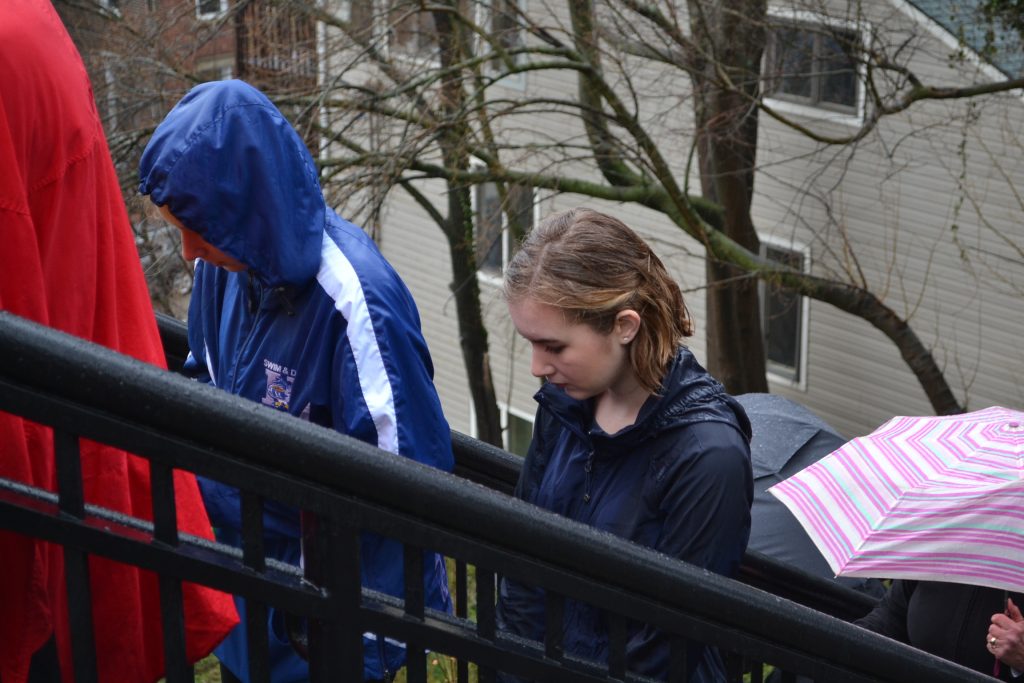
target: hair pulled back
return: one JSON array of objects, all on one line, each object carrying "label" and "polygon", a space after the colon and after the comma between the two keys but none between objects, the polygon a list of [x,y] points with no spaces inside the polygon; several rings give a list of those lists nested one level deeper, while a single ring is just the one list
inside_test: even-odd
[{"label": "hair pulled back", "polygon": [[650,391],[657,392],[670,362],[683,339],[693,334],[693,323],[679,288],[647,243],[621,221],[609,215],[585,208],[574,208],[548,216],[527,235],[505,271],[504,294],[508,302],[528,299],[562,309],[569,323],[585,323],[601,334],[612,332],[618,312],[633,308],[643,321],[628,350],[629,362],[639,381]]}]

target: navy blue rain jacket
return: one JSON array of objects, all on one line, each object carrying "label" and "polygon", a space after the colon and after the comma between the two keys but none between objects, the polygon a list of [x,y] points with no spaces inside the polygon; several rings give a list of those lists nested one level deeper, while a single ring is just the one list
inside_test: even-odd
[{"label": "navy blue rain jacket", "polygon": [[[140,162],[141,191],[214,246],[250,267],[247,272],[235,273],[198,261],[189,313],[190,365],[217,387],[278,410],[285,411],[426,464],[450,471],[453,465],[450,435],[432,380],[433,369],[412,295],[366,234],[325,206],[313,159],[290,124],[264,95],[239,80],[198,85],[175,107],[157,129]],[[403,593],[402,548],[397,542],[364,533],[361,550],[363,584],[369,588],[401,597]],[[298,565],[300,525],[296,509],[268,502],[265,517],[267,555]],[[218,539],[237,545],[241,539],[238,490],[210,480],[199,481]],[[272,681],[279,683],[308,680],[307,666],[283,639],[281,615],[271,614]],[[381,679],[404,663],[404,650],[400,643],[381,643],[369,634],[364,639],[366,678]],[[451,609],[442,557],[425,554],[425,588],[428,607]],[[216,653],[238,677],[247,680],[244,602],[238,601],[243,621]]]},{"label": "navy blue rain jacket", "polygon": [[[544,385],[535,397],[539,404],[532,441],[515,494],[528,502],[726,576],[734,576],[749,539],[752,478],[749,448],[750,424],[741,406],[703,369],[688,350],[681,347],[666,376],[659,396],[649,397],[633,425],[609,436],[594,423],[592,401],[576,401],[551,384]],[[605,617],[591,605],[566,600],[563,626],[564,652],[604,663],[608,658],[608,635]],[[500,585],[499,619],[503,629],[527,638],[543,641],[544,591],[507,580]],[[627,646],[627,666],[638,673],[664,680],[668,670],[668,641],[659,631],[648,626],[632,625]],[[724,680],[724,670],[716,649],[691,644],[688,652],[689,680],[698,682]]]}]

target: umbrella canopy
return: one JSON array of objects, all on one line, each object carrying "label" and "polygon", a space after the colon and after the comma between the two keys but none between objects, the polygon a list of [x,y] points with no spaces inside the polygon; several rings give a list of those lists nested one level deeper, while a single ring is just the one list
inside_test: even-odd
[{"label": "umbrella canopy", "polygon": [[[754,498],[751,511],[752,523],[748,548],[818,576],[834,579],[835,575],[801,525],[785,505],[767,492],[768,488],[814,463],[844,444],[846,440],[823,420],[801,404],[779,395],[763,393],[750,393],[736,396],[748,415],[752,426],[751,457],[754,476]],[[842,578],[840,583],[874,596],[881,596],[885,591],[880,581],[860,578]]]},{"label": "umbrella canopy", "polygon": [[999,406],[961,415],[934,417],[895,417],[867,436],[854,439],[822,460],[768,490],[793,511],[831,567],[839,575],[917,579],[973,584],[1018,591],[1024,590],[1024,413]]}]

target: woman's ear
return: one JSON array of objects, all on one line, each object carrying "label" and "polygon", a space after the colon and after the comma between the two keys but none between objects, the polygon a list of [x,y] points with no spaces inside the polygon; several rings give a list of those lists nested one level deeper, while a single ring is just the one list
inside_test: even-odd
[{"label": "woman's ear", "polygon": [[632,341],[635,337],[640,328],[642,322],[638,313],[632,309],[625,309],[616,314],[615,324],[613,331],[613,335],[624,344]]}]

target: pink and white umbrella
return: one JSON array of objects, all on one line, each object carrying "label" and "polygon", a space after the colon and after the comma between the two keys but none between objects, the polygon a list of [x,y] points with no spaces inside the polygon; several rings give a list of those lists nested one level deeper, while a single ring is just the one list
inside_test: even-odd
[{"label": "pink and white umbrella", "polygon": [[962,415],[931,417],[894,417],[870,435],[853,439],[813,465],[769,489],[798,518],[836,575],[945,581],[1024,591],[1024,412],[994,407]]}]

